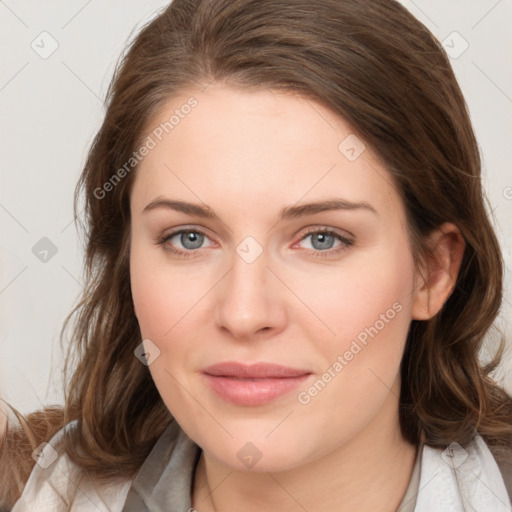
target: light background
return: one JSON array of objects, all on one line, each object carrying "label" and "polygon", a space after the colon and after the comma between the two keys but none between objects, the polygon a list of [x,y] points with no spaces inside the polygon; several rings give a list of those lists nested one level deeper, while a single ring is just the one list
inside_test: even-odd
[{"label": "light background", "polygon": [[[83,249],[73,221],[72,203],[74,188],[94,134],[99,129],[104,112],[102,102],[116,62],[127,42],[137,32],[139,27],[169,2],[163,0],[55,1],[0,0],[0,42],[1,46],[0,87],[0,390],[3,398],[25,414],[50,403],[62,403],[62,354],[59,342],[59,332],[81,289]],[[458,79],[468,104],[484,162],[484,183],[495,217],[495,224],[507,264],[505,301],[497,324],[511,337],[512,328],[512,170],[512,2],[508,0],[403,0],[403,4],[441,40],[445,41]],[[509,352],[496,378],[512,393],[512,363]],[[43,262],[32,252],[43,237],[50,239],[57,251]],[[54,39],[59,47],[45,59],[39,54],[49,50]]]}]

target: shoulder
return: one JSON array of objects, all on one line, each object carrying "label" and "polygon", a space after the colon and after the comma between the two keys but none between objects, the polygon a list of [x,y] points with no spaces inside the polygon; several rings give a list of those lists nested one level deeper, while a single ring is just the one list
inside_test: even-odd
[{"label": "shoulder", "polygon": [[506,484],[505,477],[491,451],[481,436],[477,434],[471,442],[463,447],[455,442],[444,450],[426,445],[423,447],[420,482],[415,512],[423,512],[434,510],[439,512],[455,510],[474,510],[478,512],[494,512],[509,511],[511,504],[509,495],[510,489],[510,481]]},{"label": "shoulder", "polygon": [[117,480],[104,485],[96,483],[80,468],[70,460],[63,448],[63,441],[65,430],[73,426],[73,422],[60,429],[47,443],[42,443],[39,448],[39,455],[19,500],[15,504],[11,512],[31,512],[36,510],[40,512],[112,512],[121,511],[132,480]]}]

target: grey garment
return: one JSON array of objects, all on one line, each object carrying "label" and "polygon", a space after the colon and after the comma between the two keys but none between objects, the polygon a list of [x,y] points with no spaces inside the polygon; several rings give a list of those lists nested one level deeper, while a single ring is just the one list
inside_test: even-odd
[{"label": "grey garment", "polygon": [[[191,495],[194,476],[201,452],[200,447],[191,440],[180,427],[177,422],[172,422],[157,442],[137,474],[128,493],[122,512],[192,512]],[[396,512],[414,512],[419,488],[422,446],[420,446],[408,488]]]},{"label": "grey garment", "polygon": [[201,448],[187,436],[175,420],[169,425],[155,445],[138,472],[128,493],[122,512],[188,512],[192,508],[191,501],[192,485],[196,468],[201,452]]}]

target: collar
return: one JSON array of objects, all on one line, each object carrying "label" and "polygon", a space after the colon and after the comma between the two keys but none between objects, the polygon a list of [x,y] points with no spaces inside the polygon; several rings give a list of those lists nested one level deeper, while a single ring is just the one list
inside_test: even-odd
[{"label": "collar", "polygon": [[191,440],[174,420],[163,433],[144,462],[132,483],[125,502],[122,512],[166,512],[170,510],[174,512],[187,512],[192,509],[190,493],[195,471],[201,452],[200,447]]},{"label": "collar", "polygon": [[476,435],[471,443],[464,448],[457,443],[451,443],[449,447],[444,450],[424,445],[420,482],[415,512],[429,512],[433,510],[437,512],[463,512],[470,510],[477,512],[511,512],[511,504],[503,479],[496,461],[481,435]]}]

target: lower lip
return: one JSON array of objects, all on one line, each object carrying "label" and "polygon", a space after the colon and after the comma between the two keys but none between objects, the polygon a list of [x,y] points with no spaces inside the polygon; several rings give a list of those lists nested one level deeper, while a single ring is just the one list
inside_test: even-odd
[{"label": "lower lip", "polygon": [[288,393],[302,384],[309,378],[311,374],[307,374],[296,377],[278,378],[248,379],[239,379],[230,377],[214,376],[204,374],[211,389],[222,398],[235,404],[251,406],[260,405],[268,403],[275,399]]}]

